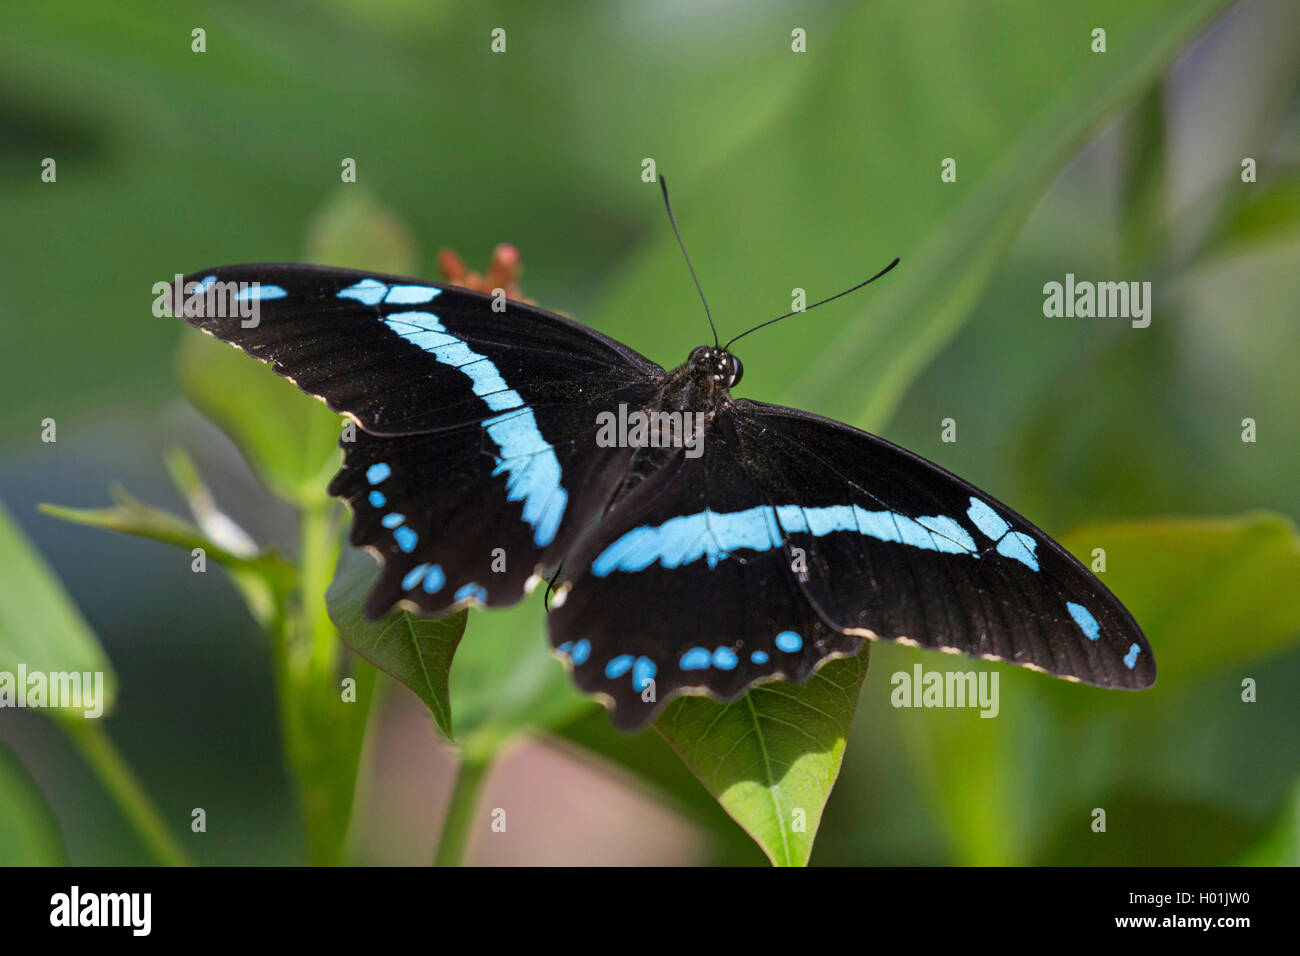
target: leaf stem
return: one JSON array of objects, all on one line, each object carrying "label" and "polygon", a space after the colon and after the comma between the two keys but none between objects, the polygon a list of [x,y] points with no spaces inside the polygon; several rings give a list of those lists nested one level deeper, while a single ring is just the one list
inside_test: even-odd
[{"label": "leaf stem", "polygon": [[462,863],[479,800],[491,761],[473,761],[462,759],[458,768],[450,802],[440,836],[434,860],[434,866],[458,866]]},{"label": "leaf stem", "polygon": [[334,573],[338,558],[337,514],[331,503],[326,502],[320,506],[305,508],[301,513],[299,568],[300,572],[300,614],[299,637],[305,642],[304,651],[310,659],[310,669],[316,677],[334,678],[339,665],[341,646],[327,612],[325,595]]},{"label": "leaf stem", "polygon": [[282,649],[278,667],[284,676],[280,687],[286,751],[300,797],[309,861],[314,865],[336,865],[341,862],[353,792],[355,764],[349,766],[349,755],[341,752],[337,686],[341,648],[325,607],[325,594],[337,563],[338,552],[336,512],[329,500],[300,507],[300,540],[295,614],[276,638]]},{"label": "leaf stem", "polygon": [[97,720],[59,716],[57,722],[77,747],[141,840],[160,864],[172,866],[189,866],[191,861],[167,828],[160,813],[148,797],[130,767]]}]

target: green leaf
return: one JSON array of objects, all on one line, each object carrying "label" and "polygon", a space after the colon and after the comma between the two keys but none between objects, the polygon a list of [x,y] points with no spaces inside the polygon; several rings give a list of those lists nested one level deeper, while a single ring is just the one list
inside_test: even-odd
[{"label": "green leaf", "polygon": [[202,480],[195,464],[182,447],[174,446],[166,453],[166,463],[174,485],[184,498],[197,525],[207,538],[232,554],[247,558],[255,556],[260,550],[252,537],[229,516],[217,506],[210,490]]},{"label": "green leaf", "polygon": [[[1263,834],[1260,822],[1241,816],[1231,808],[1169,796],[1117,792],[1096,801],[1072,807],[1045,842],[1042,860],[1030,861],[1036,865],[1068,860],[1072,866],[1110,866],[1139,864],[1152,867],[1226,866],[1240,855],[1240,847],[1257,844]],[[1094,833],[1089,826],[1093,806],[1102,806],[1106,813],[1106,832]]]},{"label": "green leaf", "polygon": [[[0,586],[0,671],[12,671],[22,662],[29,672],[102,672],[102,713],[109,712],[116,693],[116,678],[98,641],[41,557],[24,539],[5,511],[0,505],[0,565],[8,569]],[[162,863],[184,863],[184,856],[166,831],[152,805],[109,740],[99,719],[86,719],[84,706],[54,709],[51,716],[80,748],[125,814]],[[9,790],[3,764],[0,760],[0,790]],[[0,807],[0,819],[10,819]],[[4,851],[0,835],[0,854]]]},{"label": "green leaf", "polygon": [[[376,626],[365,620],[362,605],[379,569],[369,556],[352,548],[343,559],[329,598],[331,616],[350,646],[419,694],[438,718],[440,710],[448,715],[444,733],[450,727],[450,713],[454,712],[458,738],[465,760],[485,764],[509,740],[526,731],[559,729],[598,705],[577,691],[547,638],[541,595],[506,609],[476,610],[464,613],[434,621],[397,611],[406,628],[447,627],[454,621],[454,634],[443,633],[436,658],[442,688],[435,693],[428,691],[424,663],[403,660],[385,664],[369,646],[375,642],[363,636]],[[447,707],[447,671],[455,654],[455,680],[451,682],[451,707]],[[461,642],[463,630],[472,630],[473,640]],[[381,623],[396,619],[390,614]]]},{"label": "green leaf", "polygon": [[1282,515],[1254,512],[1235,517],[1159,519],[1097,526],[1070,533],[1061,542],[1084,562],[1090,562],[1093,548],[1105,548],[1107,567],[1102,579],[1126,605],[1150,640],[1158,663],[1158,686],[1183,683],[1279,651],[1300,637],[1300,543],[1294,523]]},{"label": "green leaf", "polygon": [[[1194,682],[1220,673],[1227,676],[1227,693],[1239,695],[1243,665],[1296,643],[1300,628],[1300,541],[1290,520],[1263,512],[1234,517],[1156,519],[1100,525],[1066,534],[1060,541],[1087,565],[1093,561],[1093,548],[1105,548],[1107,568],[1100,578],[1130,610],[1149,639],[1159,665],[1156,687],[1136,695],[1069,684],[1009,668],[1000,668],[1000,717],[986,721],[964,711],[929,711],[907,722],[905,735],[926,784],[932,809],[946,827],[957,862],[963,865],[1023,865],[1034,861],[1038,839],[1060,844],[1050,809],[1123,791],[1132,794],[1134,776],[1168,758],[1181,736],[1173,732],[1180,694],[1201,695]],[[1060,785],[1085,778],[1091,795],[1083,798]],[[1156,777],[1166,789],[1175,772],[1168,768]],[[959,669],[991,669],[981,662],[965,662]],[[1075,859],[1057,845],[1058,860]],[[1153,794],[1132,799],[1159,799]]]},{"label": "green leaf", "polygon": [[[984,289],[993,269],[1048,185],[1108,115],[1142,95],[1224,0],[1164,0],[1139,5],[1113,0],[1086,5],[1024,2],[988,5],[931,2],[860,5],[820,42],[809,87],[735,152],[725,166],[679,179],[674,205],[694,263],[704,276],[723,338],[791,307],[792,288],[806,289],[809,302],[847,287],[900,255],[901,263],[889,276],[842,302],[793,319],[744,340],[748,390],[762,383],[765,394],[872,430],[886,421],[917,374],[960,328]],[[618,282],[602,305],[603,329],[635,345],[647,339],[647,304],[670,316],[699,310],[670,233],[661,229],[659,241]],[[704,337],[702,326],[668,325],[667,354],[682,357]],[[1107,30],[1109,53],[1090,52],[1090,31],[1101,23]],[[940,182],[940,162],[956,159],[956,182]],[[861,118],[860,127],[826,120],[830,116]],[[787,141],[800,144],[793,156],[773,146]],[[660,169],[672,174],[671,157],[660,157]],[[719,296],[730,263],[735,276]],[[961,104],[959,120],[952,106],[958,88]],[[1017,36],[1033,36],[1034,42],[1006,42]]]},{"label": "green leaf", "polygon": [[593,706],[556,732],[562,748],[578,747],[588,755],[597,754],[643,790],[656,802],[695,822],[710,841],[709,862],[718,865],[758,865],[766,859],[756,843],[731,819],[713,796],[707,791],[664,737],[658,733],[622,734],[614,728],[603,707]]},{"label": "green leaf", "polygon": [[187,330],[177,354],[179,381],[189,401],[216,424],[235,443],[261,481],[278,497],[305,509],[328,501],[326,488],[330,478],[342,460],[337,446],[344,420],[318,400],[299,391],[291,382],[276,375],[269,366],[218,340],[194,330]]},{"label": "green leaf", "polygon": [[414,240],[403,221],[367,192],[354,186],[344,186],[337,190],[308,226],[306,262],[348,268],[362,268],[395,275],[413,275],[417,268],[417,255]]},{"label": "green leaf", "polygon": [[42,512],[75,523],[159,541],[189,551],[198,548],[204,549],[206,556],[225,569],[240,592],[255,619],[265,626],[278,612],[278,599],[293,587],[295,573],[294,566],[273,551],[250,555],[232,553],[192,523],[174,514],[139,501],[120,489],[114,489],[113,495],[117,503],[114,507],[101,509],[82,509],[46,504],[38,506]]},{"label": "green leaf", "polygon": [[53,572],[0,504],[0,567],[7,569],[0,577],[0,671],[16,672],[21,663],[29,672],[103,673],[104,712],[110,709],[116,693],[116,677],[98,640]]},{"label": "green leaf", "polygon": [[1300,167],[1293,166],[1283,170],[1277,178],[1256,185],[1235,183],[1244,195],[1230,193],[1232,199],[1218,218],[1201,254],[1206,258],[1234,255],[1259,245],[1293,241],[1300,231]]},{"label": "green leaf", "polygon": [[[362,551],[347,549],[327,598],[331,617],[349,646],[412,690],[429,706],[443,732],[451,737],[451,715],[454,711],[457,736],[464,760],[485,765],[505,743],[523,732],[560,729],[600,706],[574,687],[564,666],[552,650],[545,632],[545,612],[540,600],[523,601],[511,608],[468,612],[474,639],[463,643],[467,612],[434,621],[397,610],[376,623],[366,620],[362,607],[379,571],[375,561]],[[379,638],[390,625],[396,634],[419,635],[419,641]],[[448,677],[454,654],[455,681]]]},{"label": "green leaf", "polygon": [[5,824],[0,829],[0,866],[56,866],[66,864],[66,855],[60,831],[54,816],[38,787],[18,761],[4,746],[0,745],[0,818]]},{"label": "green leaf", "polygon": [[439,728],[448,739],[452,738],[452,714],[449,696],[449,669],[465,629],[467,615],[464,611],[439,619],[420,618],[404,610],[393,610],[378,620],[369,620],[363,612],[364,600],[377,578],[379,566],[367,552],[349,548],[341,557],[335,579],[327,591],[326,600],[330,616],[346,644],[353,650],[415,693],[429,708]]},{"label": "green leaf", "polygon": [[1243,865],[1254,866],[1280,866],[1293,867],[1300,866],[1300,781],[1289,796],[1273,829],[1239,862]]},{"label": "green leaf", "polygon": [[553,651],[546,629],[546,615],[540,593],[507,610],[471,611],[472,640],[465,642],[457,653],[454,701],[468,759],[484,761],[513,737],[524,732],[559,729],[583,713],[602,707],[575,688],[567,669]]},{"label": "green leaf", "polygon": [[706,697],[682,696],[673,701],[654,725],[731,816],[754,838],[775,866],[806,866],[826,801],[838,775],[850,725],[869,660],[869,648],[866,644],[856,656],[826,663],[806,684],[798,686],[780,682],[761,685],[736,702],[723,704]]}]

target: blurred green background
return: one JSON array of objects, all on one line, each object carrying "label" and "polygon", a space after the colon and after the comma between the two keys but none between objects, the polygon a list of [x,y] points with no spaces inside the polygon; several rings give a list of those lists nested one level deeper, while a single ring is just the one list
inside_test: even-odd
[{"label": "blurred green background", "polygon": [[[672,181],[678,218],[724,337],[788,309],[793,287],[819,299],[903,258],[889,278],[847,300],[744,340],[745,396],[801,405],[874,430],[982,486],[1082,554],[1107,546],[1109,583],[1146,628],[1162,680],[1144,695],[1109,694],[1003,669],[1001,717],[890,708],[890,673],[948,662],[892,645],[875,648],[844,762],[812,859],[818,863],[1300,863],[1300,553],[1291,519],[1300,513],[1300,322],[1300,9],[1287,0],[1043,3],[419,3],[54,3],[0,9],[0,313],[5,341],[0,397],[0,499],[67,589],[114,664],[119,699],[104,726],[198,863],[289,863],[304,858],[294,800],[281,760],[267,644],[225,577],[190,573],[188,554],[39,515],[37,502],[103,506],[111,485],[180,511],[162,456],[177,441],[189,448],[223,506],[258,538],[294,551],[294,514],[261,487],[231,444],[180,397],[175,378],[182,323],[150,315],[153,283],[210,265],[323,256],[339,265],[407,262],[410,273],[434,278],[437,249],[451,246],[480,270],[498,241],[520,248],[525,292],[673,366],[708,334],[643,161],[650,156]],[[622,739],[587,705],[511,749],[489,778],[483,806],[511,808],[510,832],[471,840],[470,862],[761,862],[762,856],[654,733]],[[150,858],[60,728],[40,712],[0,710],[0,861],[148,862]],[[361,863],[426,863],[447,801],[453,760],[415,698],[395,687],[371,728],[349,853]],[[1151,328],[1116,320],[1044,318],[1042,285],[1065,277],[1153,282]],[[540,607],[471,618],[463,666],[483,668],[493,642],[522,629],[540,643]],[[192,807],[208,810],[208,833],[188,832]],[[1108,808],[1109,834],[1088,830],[1096,806]],[[339,182],[344,157],[356,159],[357,183]],[[1241,442],[1242,418],[1257,421],[1258,441]],[[57,443],[40,441],[43,419],[57,420]],[[41,182],[43,158],[57,160],[57,182]],[[957,182],[941,182],[940,162],[956,159]],[[941,442],[942,419],[956,419],[957,442]],[[1255,159],[1259,181],[1242,183],[1243,158]],[[1258,702],[1241,702],[1245,678],[1258,681]],[[792,29],[806,30],[807,53],[792,52]],[[506,53],[489,50],[496,27],[506,29]],[[192,52],[192,29],[206,30],[206,53]],[[1092,52],[1094,28],[1106,29],[1106,52]]]}]

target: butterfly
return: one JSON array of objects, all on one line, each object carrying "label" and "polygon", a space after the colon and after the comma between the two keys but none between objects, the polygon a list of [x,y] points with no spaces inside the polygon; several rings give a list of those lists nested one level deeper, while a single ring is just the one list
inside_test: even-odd
[{"label": "butterfly", "polygon": [[343,465],[328,488],[353,511],[351,542],[372,550],[383,566],[364,608],[373,619],[397,605],[434,617],[468,606],[507,607],[547,582],[549,638],[582,690],[605,699],[617,728],[639,730],[675,695],[704,693],[728,702],[767,680],[806,681],[827,661],[856,654],[867,640],[887,641],[1012,664],[1104,688],[1145,689],[1156,681],[1153,653],[1133,617],[1097,578],[1047,534],[995,499],[940,467],[884,439],[809,412],[731,396],[744,368],[728,343],[697,347],[671,372],[616,341],[563,316],[495,294],[370,272],[294,264],[251,264],[204,270],[185,277],[185,321],[261,360],[356,424]]}]

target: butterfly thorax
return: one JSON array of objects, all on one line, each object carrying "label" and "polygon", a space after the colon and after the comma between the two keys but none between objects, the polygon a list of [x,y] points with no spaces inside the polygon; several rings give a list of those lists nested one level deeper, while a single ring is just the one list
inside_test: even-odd
[{"label": "butterfly thorax", "polygon": [[628,429],[628,445],[636,449],[627,460],[625,477],[615,498],[620,498],[648,478],[664,470],[672,470],[673,461],[683,458],[691,460],[702,456],[706,438],[717,415],[732,405],[729,387],[740,379],[741,367],[738,359],[721,349],[702,346],[692,351],[686,362],[667,374],[658,389],[641,408],[628,417],[636,417],[640,431],[635,426]]},{"label": "butterfly thorax", "polygon": [[703,412],[710,420],[718,409],[730,402],[729,388],[739,382],[744,370],[739,359],[718,347],[700,346],[693,350],[684,364],[670,372],[659,393],[659,408],[665,411],[684,412]]}]

